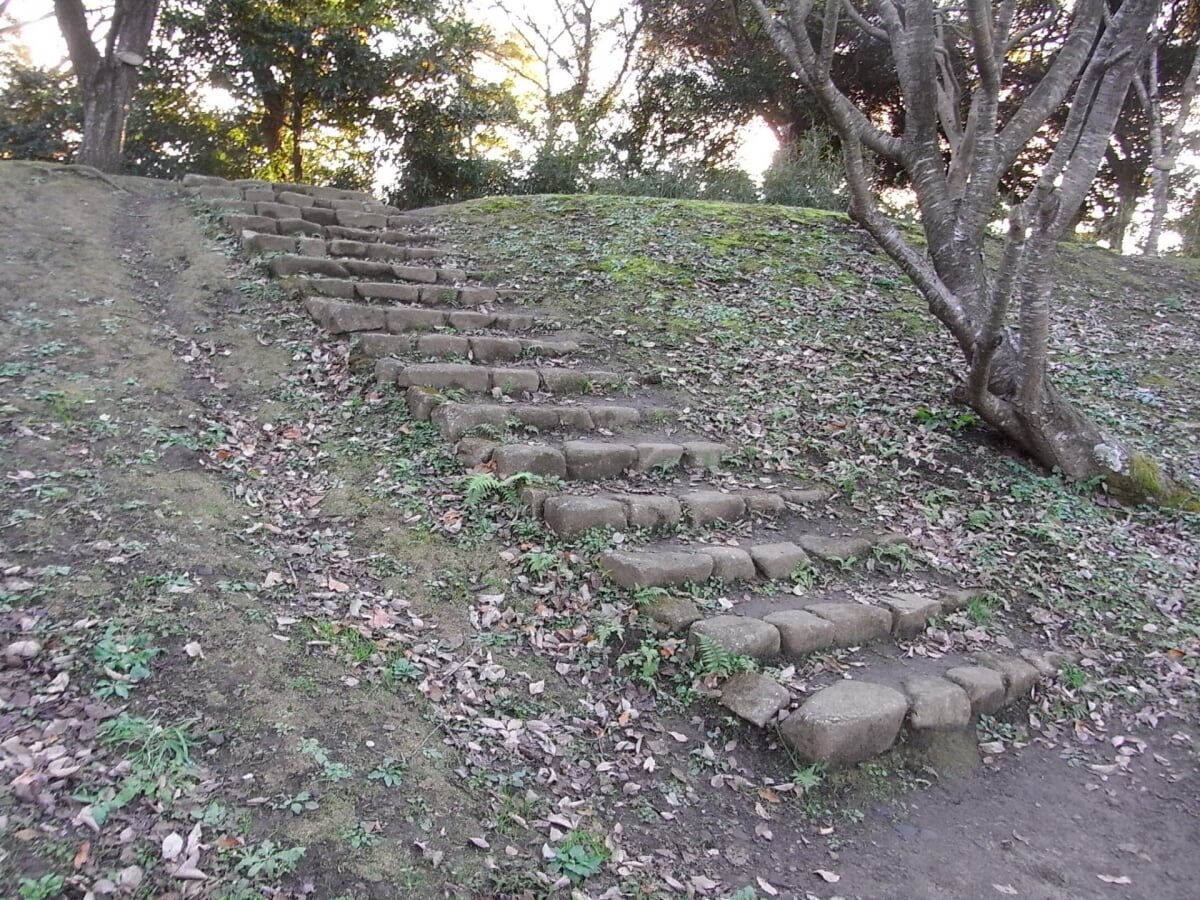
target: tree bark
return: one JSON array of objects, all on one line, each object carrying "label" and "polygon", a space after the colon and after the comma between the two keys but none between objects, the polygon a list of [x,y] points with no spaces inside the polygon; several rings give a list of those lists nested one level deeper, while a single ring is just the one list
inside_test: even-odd
[{"label": "tree bark", "polygon": [[[786,0],[786,14],[776,15],[763,0],[752,0],[762,23],[803,84],[814,93],[842,141],[853,216],[908,275],[959,346],[967,364],[967,377],[957,395],[1035,460],[1076,480],[1103,478],[1113,492],[1128,500],[1195,504],[1194,494],[1179,488],[1148,458],[1131,452],[1058,392],[1048,375],[1055,251],[1091,186],[1136,73],[1150,49],[1150,34],[1161,0],[1127,0],[1110,14],[1105,0],[1076,0],[1064,33],[1066,7],[1057,7],[1039,28],[1056,27],[1047,44],[1058,48],[1038,84],[1004,123],[999,116],[1005,64],[1031,32],[1011,33],[1015,2],[991,3],[975,0],[953,7],[928,0],[871,0],[869,14],[853,8],[853,0],[824,4],[818,48],[808,21],[814,0]],[[849,6],[849,19],[886,38],[898,73],[905,114],[900,134],[888,134],[864,115],[830,78],[830,60],[838,45],[839,16]],[[987,264],[984,249],[1000,179],[1061,103],[1071,104],[1063,130],[1032,191],[1010,208],[1010,226],[998,266]],[[916,196],[927,249],[918,249],[882,214],[866,174],[864,153],[868,148],[903,165]],[[956,74],[945,64],[963,45],[975,65],[969,99],[961,96]]]},{"label": "tree bark", "polygon": [[110,173],[119,172],[122,162],[125,128],[130,103],[137,85],[139,68],[144,62],[160,0],[117,0],[103,53],[93,44],[82,0],[55,0],[55,13],[68,48],[84,108],[84,134],[76,162]]}]

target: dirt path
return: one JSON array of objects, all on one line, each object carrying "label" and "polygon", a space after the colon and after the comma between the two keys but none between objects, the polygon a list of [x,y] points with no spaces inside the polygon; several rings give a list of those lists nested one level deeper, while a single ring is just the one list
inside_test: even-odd
[{"label": "dirt path", "polygon": [[[582,896],[739,895],[802,897],[1187,897],[1199,874],[1197,750],[1166,727],[1147,733],[1124,770],[1100,777],[1120,749],[1063,743],[1051,751],[1035,744],[928,787],[928,758],[900,756],[803,791],[771,739],[724,720],[710,703],[685,707],[616,676],[614,659],[639,647],[615,635],[612,649],[580,649],[596,632],[590,611],[542,603],[551,579],[589,579],[566,549],[530,545],[506,561],[483,526],[446,517],[465,508],[441,442],[390,398],[373,395],[336,342],[328,342],[256,272],[233,259],[167,186],[131,180],[128,194],[56,168],[0,166],[0,316],[0,457],[6,477],[0,500],[0,644],[23,645],[0,670],[0,746],[7,790],[0,794],[0,882],[5,896],[357,897],[536,897],[577,884]],[[552,568],[541,574],[521,562],[535,552]],[[535,723],[519,735],[504,733],[509,722]]]}]

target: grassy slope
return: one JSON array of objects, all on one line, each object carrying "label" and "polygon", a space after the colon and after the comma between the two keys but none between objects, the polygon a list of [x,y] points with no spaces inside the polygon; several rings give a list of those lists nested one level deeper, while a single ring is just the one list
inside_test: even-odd
[{"label": "grassy slope", "polygon": [[[1194,666],[1198,651],[1197,567],[1195,515],[1110,507],[1089,488],[1065,484],[1012,457],[966,410],[947,403],[948,386],[962,371],[951,347],[905,279],[844,217],[809,210],[621,198],[550,196],[476,201],[447,210],[455,238],[478,251],[481,265],[531,290],[531,295],[581,327],[612,334],[628,329],[623,356],[645,368],[661,366],[694,397],[691,421],[753,445],[760,462],[836,486],[864,512],[914,536],[930,563],[964,581],[995,589],[1017,604],[1012,621],[1095,651],[1097,665],[1111,678],[1141,677],[1141,663],[1151,666],[1153,690],[1185,688],[1194,699],[1194,684],[1174,670],[1178,657]],[[1200,476],[1197,416],[1200,270],[1195,261],[1126,259],[1092,248],[1067,246],[1063,249],[1053,371],[1058,382],[1101,422],[1195,480]]]},{"label": "grassy slope", "polygon": [[[120,196],[69,175],[16,167],[0,169],[0,205],[10,211],[2,286],[0,456],[6,473],[0,503],[5,579],[0,599],[4,641],[33,633],[48,649],[30,665],[0,671],[4,714],[39,728],[65,704],[106,698],[101,649],[128,663],[137,639],[165,652],[149,661],[153,675],[130,686],[129,715],[190,726],[197,769],[169,766],[160,789],[131,799],[100,834],[68,824],[87,798],[108,798],[147,766],[132,742],[67,730],[57,744],[96,754],[73,780],[55,784],[56,809],[0,797],[0,884],[7,896],[17,878],[67,878],[81,890],[135,862],[145,870],[144,895],[180,887],[159,858],[162,835],[204,825],[204,895],[247,898],[276,885],[329,897],[497,896],[558,877],[542,853],[551,812],[577,821],[581,853],[619,821],[632,875],[605,868],[586,887],[620,885],[623,896],[651,896],[666,875],[721,874],[695,848],[725,839],[727,821],[754,832],[761,789],[772,785],[776,845],[745,845],[748,872],[819,862],[781,852],[912,781],[893,760],[788,793],[789,763],[758,736],[701,704],[681,708],[671,697],[692,696],[690,677],[637,632],[631,599],[597,591],[588,548],[574,553],[500,511],[466,505],[456,464],[428,425],[412,422],[396,395],[372,396],[367,373],[351,374],[344,340],[328,340],[221,241],[214,243],[159,184],[145,198]],[[1196,625],[1195,517],[1113,509],[1009,460],[942,399],[955,362],[902,279],[840,217],[804,211],[600,198],[487,200],[448,210],[445,227],[485,265],[579,328],[625,335],[621,358],[641,371],[660,370],[691,393],[690,424],[753,446],[760,464],[833,485],[867,519],[913,534],[927,563],[959,581],[996,588],[1010,609],[979,612],[994,640],[1047,634],[1094,655],[1083,692],[1048,691],[1044,721],[1107,719],[1114,696],[1137,679],[1138,710],[1194,701]],[[1071,251],[1072,295],[1087,332],[1103,351],[1064,360],[1064,371],[1134,438],[1145,440],[1167,420],[1165,452],[1194,472],[1187,316],[1197,299],[1182,269]],[[508,752],[486,721],[539,719],[557,742],[556,756]],[[648,689],[614,663],[622,651],[676,673]],[[1114,290],[1128,307],[1111,322],[1090,307]],[[398,787],[371,776],[385,759],[403,760]],[[62,671],[71,675],[64,695],[46,690]],[[729,889],[749,883],[744,873],[725,874]],[[73,864],[82,840],[90,840],[90,859]],[[56,210],[77,212],[66,234]],[[317,808],[288,806],[307,791]],[[499,853],[466,842],[483,835]]]}]

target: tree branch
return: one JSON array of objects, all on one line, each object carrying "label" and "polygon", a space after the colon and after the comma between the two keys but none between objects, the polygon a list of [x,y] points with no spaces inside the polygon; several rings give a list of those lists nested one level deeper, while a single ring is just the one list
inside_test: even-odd
[{"label": "tree branch", "polygon": [[82,0],[54,0],[54,10],[70,56],[77,77],[81,85],[91,80],[100,62],[100,55],[96,47],[92,42],[83,5]]}]

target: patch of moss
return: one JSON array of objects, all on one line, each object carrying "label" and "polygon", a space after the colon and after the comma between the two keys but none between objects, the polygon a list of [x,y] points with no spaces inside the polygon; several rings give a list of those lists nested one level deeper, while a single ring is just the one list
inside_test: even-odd
[{"label": "patch of moss", "polygon": [[1192,487],[1176,482],[1163,472],[1158,462],[1145,454],[1136,452],[1130,455],[1127,473],[1111,474],[1105,480],[1110,493],[1122,502],[1158,506],[1200,513],[1200,496]]}]

